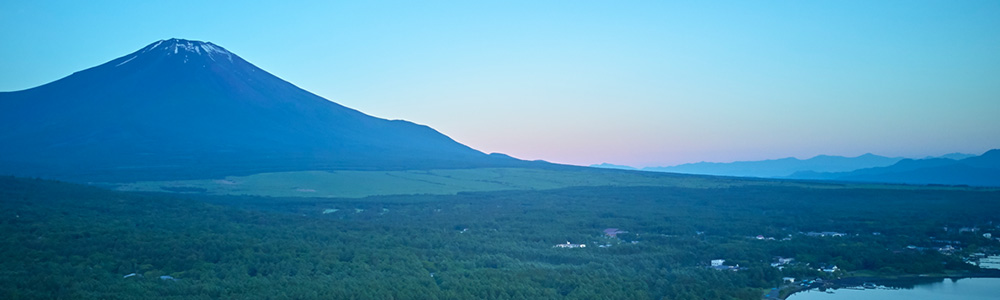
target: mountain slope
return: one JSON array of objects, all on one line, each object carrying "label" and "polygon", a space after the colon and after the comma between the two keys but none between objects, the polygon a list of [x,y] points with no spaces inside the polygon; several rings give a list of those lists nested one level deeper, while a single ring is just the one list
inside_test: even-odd
[{"label": "mountain slope", "polygon": [[352,169],[361,170],[451,168],[518,164],[523,162],[507,157],[487,155],[463,145],[428,127],[404,121],[379,119],[329,101],[299,88],[257,67],[219,46],[205,42],[171,39],[156,42],[130,54],[39,87],[21,91],[0,93],[0,156],[0,173],[74,180],[128,181],[142,179],[199,178],[293,170]]}]

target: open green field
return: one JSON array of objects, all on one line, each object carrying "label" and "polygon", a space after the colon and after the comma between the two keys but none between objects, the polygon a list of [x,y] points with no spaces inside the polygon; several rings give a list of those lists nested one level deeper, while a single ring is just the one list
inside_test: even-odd
[{"label": "open green field", "polygon": [[552,169],[509,168],[481,168],[407,171],[311,171],[264,173],[247,176],[231,176],[220,179],[168,181],[146,181],[116,185],[116,189],[123,191],[169,192],[191,192],[215,195],[249,195],[279,197],[308,197],[357,198],[370,196],[419,194],[448,195],[464,192],[475,192],[517,190],[546,190],[570,187],[605,186],[634,186],[700,188],[721,188],[745,186],[769,186],[827,188],[851,187],[905,189],[910,187],[897,185],[816,183],[762,179],[735,178],[644,172],[580,168]]}]

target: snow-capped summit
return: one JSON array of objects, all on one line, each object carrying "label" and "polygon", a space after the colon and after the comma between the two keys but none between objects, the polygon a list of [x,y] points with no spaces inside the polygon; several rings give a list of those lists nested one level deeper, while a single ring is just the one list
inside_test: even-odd
[{"label": "snow-capped summit", "polygon": [[160,40],[142,49],[141,53],[161,51],[168,55],[188,55],[192,54],[201,55],[207,55],[210,59],[224,58],[232,62],[232,53],[221,47],[210,42],[205,42],[173,38],[168,40]]},{"label": "snow-capped summit", "polygon": [[148,45],[140,50],[112,62],[115,67],[119,67],[133,62],[137,57],[152,57],[148,60],[157,60],[161,57],[171,57],[179,60],[185,64],[191,62],[197,64],[205,65],[206,61],[192,61],[196,58],[201,57],[207,58],[208,62],[216,62],[227,61],[233,64],[235,55],[222,47],[209,42],[173,38],[166,40],[160,40]]}]

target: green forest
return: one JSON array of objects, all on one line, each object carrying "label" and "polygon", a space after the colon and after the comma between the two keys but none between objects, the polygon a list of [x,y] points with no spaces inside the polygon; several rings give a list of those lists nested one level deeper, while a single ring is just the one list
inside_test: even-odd
[{"label": "green forest", "polygon": [[[355,198],[297,198],[125,192],[44,180],[0,176],[0,299],[528,299],[760,299],[763,292],[780,285],[783,277],[832,279],[858,273],[888,275],[980,271],[961,259],[972,252],[997,253],[1000,244],[980,235],[997,228],[1000,192],[993,190],[913,188],[859,188],[817,189],[806,186],[734,186],[714,188],[619,186],[574,187],[544,190],[464,192],[453,195],[404,195]],[[725,259],[725,266],[739,266],[738,271],[709,268],[713,259]],[[780,269],[770,265],[778,257],[796,259]],[[957,246],[953,254],[934,250],[944,243]],[[839,270],[830,274],[816,269],[824,265],[837,265]],[[611,227],[628,232],[612,237],[603,232]],[[845,236],[817,236],[809,232],[839,232]],[[554,247],[567,242],[587,247],[573,248]],[[959,232],[960,227],[981,228],[981,232]]]}]

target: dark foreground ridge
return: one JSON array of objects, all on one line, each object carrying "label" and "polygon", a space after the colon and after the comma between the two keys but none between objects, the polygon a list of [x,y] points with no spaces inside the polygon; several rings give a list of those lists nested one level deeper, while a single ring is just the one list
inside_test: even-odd
[{"label": "dark foreground ridge", "polygon": [[207,42],[172,39],[155,42],[135,52],[44,85],[26,90],[0,93],[0,174],[43,177],[79,181],[128,181],[144,179],[201,178],[280,171],[339,169],[363,170],[453,168],[518,165],[527,163],[501,155],[487,155],[459,143],[429,127],[405,121],[380,119],[340,105],[299,88],[255,66],[220,46]]}]

